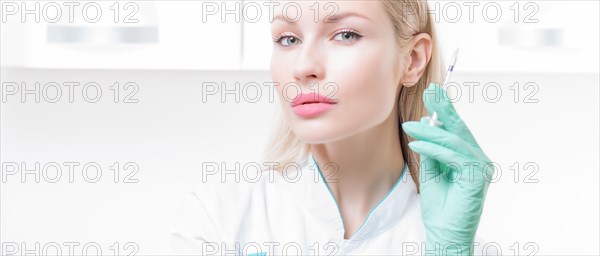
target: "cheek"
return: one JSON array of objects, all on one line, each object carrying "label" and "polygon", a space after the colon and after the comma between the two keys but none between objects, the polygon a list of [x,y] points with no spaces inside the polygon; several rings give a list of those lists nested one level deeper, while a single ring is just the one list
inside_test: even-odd
[{"label": "cheek", "polygon": [[271,63],[270,70],[272,81],[280,83],[285,79],[287,74],[289,74],[289,70],[285,70],[291,65],[284,65],[282,64],[286,63],[285,56],[284,54],[274,52],[271,59]]},{"label": "cheek", "polygon": [[344,112],[355,115],[359,114],[367,119],[371,116],[376,119],[380,120],[388,115],[394,105],[397,82],[395,81],[394,64],[390,53],[381,46],[377,47],[371,45],[346,51],[343,57],[335,58],[329,58],[330,62],[328,66],[329,70],[330,79],[339,83],[340,86],[338,94],[341,102],[343,101]]},{"label": "cheek", "polygon": [[276,83],[274,90],[277,94],[284,110],[290,106],[288,106],[293,98],[297,95],[298,87],[293,81],[293,76],[291,75],[293,71],[291,63],[293,63],[291,59],[286,54],[278,53],[280,54],[274,53],[271,61],[271,65],[270,69],[271,77],[272,82]]}]

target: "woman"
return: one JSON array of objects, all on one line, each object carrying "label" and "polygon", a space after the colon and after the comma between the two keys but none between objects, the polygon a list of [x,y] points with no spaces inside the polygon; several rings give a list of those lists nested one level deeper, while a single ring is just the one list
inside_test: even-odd
[{"label": "woman", "polygon": [[[249,186],[236,185],[220,192],[194,193],[180,211],[173,244],[178,253],[221,255],[227,253],[248,255],[393,254],[467,255],[487,253],[493,249],[475,239],[486,192],[493,169],[488,159],[454,109],[443,89],[432,83],[439,83],[443,74],[436,43],[434,26],[428,14],[427,1],[384,0],[380,1],[341,1],[325,6],[327,2],[295,1],[304,15],[284,16],[285,2],[275,7],[275,17],[271,26],[274,43],[271,71],[272,79],[276,82],[283,115],[267,153],[266,162],[277,163],[268,175],[262,175],[259,181]],[[429,126],[421,117],[435,111],[443,126]],[[479,242],[482,249],[475,251],[474,242]]]}]

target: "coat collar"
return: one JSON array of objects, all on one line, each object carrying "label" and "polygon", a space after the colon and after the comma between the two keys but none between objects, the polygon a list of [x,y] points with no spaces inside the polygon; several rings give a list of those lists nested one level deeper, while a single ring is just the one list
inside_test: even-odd
[{"label": "coat collar", "polygon": [[[408,170],[408,166],[406,163],[402,174],[395,184],[383,199],[371,210],[366,219],[357,231],[348,239],[344,239],[344,227],[338,205],[326,182],[326,178],[318,167],[312,153],[310,152],[300,165],[300,172],[294,175],[300,175],[297,184],[299,198],[298,199],[306,208],[307,213],[330,232],[330,237],[332,241],[357,241],[367,239],[373,237],[394,227],[402,220],[404,215],[412,204],[411,200],[418,200],[415,184]],[[289,177],[294,177],[293,173]]]}]

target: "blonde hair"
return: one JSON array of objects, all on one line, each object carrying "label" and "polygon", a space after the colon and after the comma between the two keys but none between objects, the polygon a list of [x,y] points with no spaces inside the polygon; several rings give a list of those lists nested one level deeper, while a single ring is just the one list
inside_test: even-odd
[{"label": "blonde hair", "polygon": [[[437,45],[437,38],[434,25],[428,11],[429,7],[426,0],[381,0],[394,25],[395,34],[397,38],[399,47],[403,46],[417,34],[426,33],[432,37],[432,47],[431,58],[422,76],[415,85],[408,87],[401,85],[398,101],[399,124],[407,121],[419,121],[422,116],[429,115],[422,101],[423,92],[430,83],[439,83],[444,74],[443,64]],[[290,163],[298,163],[306,159],[310,150],[310,145],[300,140],[282,118],[278,116],[271,139],[268,143],[264,155],[264,161],[279,163],[277,170],[281,171],[283,167]],[[402,130],[401,124],[399,125],[400,141],[403,157],[414,180],[418,190],[419,156],[408,147],[408,143],[414,139],[406,135]]]}]

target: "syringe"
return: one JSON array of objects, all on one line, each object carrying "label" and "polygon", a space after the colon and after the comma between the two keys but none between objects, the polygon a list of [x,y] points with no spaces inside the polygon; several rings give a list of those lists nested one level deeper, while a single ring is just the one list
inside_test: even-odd
[{"label": "syringe", "polygon": [[448,68],[446,76],[444,82],[442,86],[443,89],[446,89],[446,85],[450,82],[450,79],[451,75],[453,72],[454,67],[457,61],[458,51],[459,53],[459,48],[457,48],[454,52],[450,61],[450,64]]},{"label": "syringe", "polygon": [[[446,89],[446,85],[449,83],[452,72],[453,74],[454,67],[456,63],[459,50],[459,48],[457,48],[454,52],[450,61],[450,64],[448,68],[444,82],[441,86],[444,91]],[[438,126],[438,127],[443,125],[443,123],[437,119],[437,113],[433,112],[431,117],[428,116],[424,118],[426,118],[430,126]]]}]

